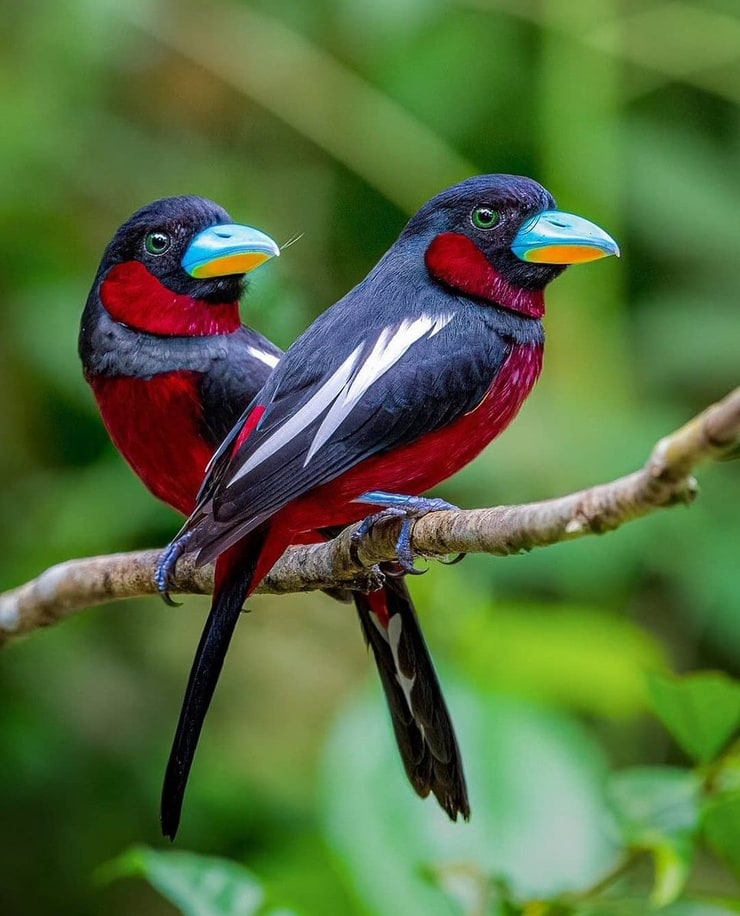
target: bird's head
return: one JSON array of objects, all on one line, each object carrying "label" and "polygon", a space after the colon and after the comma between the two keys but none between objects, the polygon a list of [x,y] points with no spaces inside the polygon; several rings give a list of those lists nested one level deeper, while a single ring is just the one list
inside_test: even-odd
[{"label": "bird's head", "polygon": [[196,196],[180,196],[157,200],[134,213],[118,230],[105,251],[97,276],[101,301],[113,318],[140,331],[165,335],[202,335],[228,332],[239,328],[238,301],[244,290],[246,274],[280,252],[278,246],[269,236],[249,226],[234,224],[226,211],[212,201]]},{"label": "bird's head", "polygon": [[568,266],[620,253],[617,244],[606,232],[584,218],[557,210],[553,196],[532,179],[508,175],[485,175],[469,179],[447,189],[428,202],[410,221],[401,237],[422,240],[426,268],[434,279],[449,289],[538,318],[544,313],[542,290]]}]

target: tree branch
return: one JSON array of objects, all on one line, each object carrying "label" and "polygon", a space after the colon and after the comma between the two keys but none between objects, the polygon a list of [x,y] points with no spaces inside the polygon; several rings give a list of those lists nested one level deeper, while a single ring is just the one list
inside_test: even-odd
[{"label": "tree branch", "polygon": [[[416,554],[435,558],[454,553],[484,552],[501,557],[591,534],[602,534],[657,509],[691,502],[698,493],[692,470],[708,460],[730,457],[740,446],[740,387],[658,443],[643,468],[619,479],[555,499],[530,504],[432,513],[415,522],[412,543]],[[57,622],[86,607],[118,599],[154,594],[153,572],[160,550],[150,550],[68,561],[52,567],[24,585],[0,595],[0,645],[17,636]],[[289,548],[259,589],[260,593],[280,594],[335,587],[369,589],[379,585],[375,564],[394,559],[399,522],[392,521],[375,526],[359,546],[357,563],[350,552],[351,527],[330,543]],[[178,563],[172,592],[207,594],[213,589],[213,568],[196,568],[187,555]]]}]

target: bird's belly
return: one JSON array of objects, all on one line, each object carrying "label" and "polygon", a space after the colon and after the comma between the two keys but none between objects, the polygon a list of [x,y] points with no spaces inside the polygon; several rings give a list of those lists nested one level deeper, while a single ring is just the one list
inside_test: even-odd
[{"label": "bird's belly", "polygon": [[106,427],[115,445],[135,472],[154,495],[185,515],[193,510],[197,494],[213,450],[203,437],[202,410],[199,387],[200,376],[194,372],[171,372],[145,379],[129,377],[93,377],[91,384]]},{"label": "bird's belly", "polygon": [[398,449],[372,457],[334,480],[315,489],[280,512],[286,525],[297,531],[310,528],[352,523],[368,514],[367,506],[353,502],[358,495],[370,490],[382,490],[413,495],[422,493],[449,477],[474,459],[514,418],[536,382],[542,367],[543,348],[541,344],[528,344],[515,347],[500,370],[486,396],[477,407],[452,423]]}]

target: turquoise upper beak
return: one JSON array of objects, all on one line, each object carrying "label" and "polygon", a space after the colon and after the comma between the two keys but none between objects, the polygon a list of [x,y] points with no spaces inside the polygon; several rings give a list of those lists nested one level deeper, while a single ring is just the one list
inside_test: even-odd
[{"label": "turquoise upper beak", "polygon": [[181,261],[183,269],[191,276],[199,279],[248,273],[272,257],[280,255],[280,250],[274,240],[259,230],[245,225],[233,224],[222,224],[210,227],[197,234],[188,247]]},{"label": "turquoise upper beak", "polygon": [[511,250],[518,258],[529,263],[562,264],[581,263],[613,255],[619,256],[619,248],[615,240],[597,225],[579,216],[557,210],[547,210],[538,214],[522,226],[513,240]]}]

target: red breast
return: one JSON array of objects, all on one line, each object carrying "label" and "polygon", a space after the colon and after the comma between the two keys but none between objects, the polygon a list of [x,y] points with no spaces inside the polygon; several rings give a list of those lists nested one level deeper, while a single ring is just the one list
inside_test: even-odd
[{"label": "red breast", "polygon": [[542,368],[543,348],[542,344],[526,344],[514,348],[499,372],[483,401],[474,409],[452,423],[392,452],[380,454],[364,461],[336,479],[319,487],[287,506],[275,516],[276,526],[294,531],[348,524],[364,518],[368,513],[368,507],[352,501],[362,493],[373,489],[417,495],[437,485],[470,462],[512,422],[534,386]]},{"label": "red breast", "polygon": [[202,436],[202,408],[199,388],[200,376],[194,372],[171,372],[145,379],[130,377],[94,377],[90,381],[106,427],[115,445],[136,473],[155,495],[185,515],[189,515],[195,506],[196,496],[213,450]]}]

